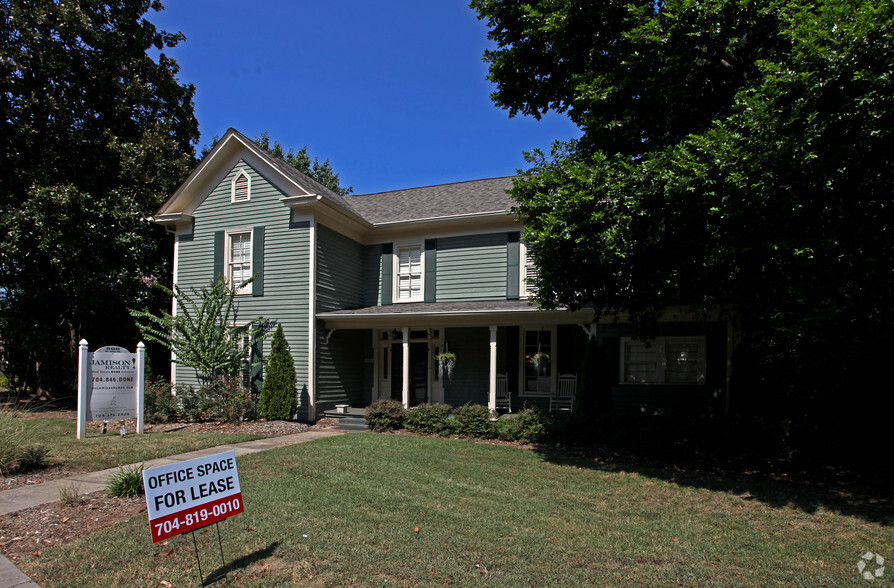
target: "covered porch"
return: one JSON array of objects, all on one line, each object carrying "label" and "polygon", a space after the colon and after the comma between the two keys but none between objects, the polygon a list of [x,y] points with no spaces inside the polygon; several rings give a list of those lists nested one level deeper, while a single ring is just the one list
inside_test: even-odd
[{"label": "covered porch", "polygon": [[[486,301],[437,303],[407,303],[317,313],[327,340],[340,331],[362,332],[366,350],[356,362],[341,362],[364,370],[364,390],[358,395],[365,405],[384,397],[394,399],[409,407],[422,403],[444,403],[457,406],[467,403],[486,404],[491,410],[518,410],[524,407],[537,407],[543,410],[558,408],[555,402],[557,390],[568,387],[571,377],[576,384],[586,340],[595,336],[595,327],[589,324],[592,312],[540,311],[525,300]],[[438,369],[437,355],[446,351],[456,355],[452,378]],[[561,407],[570,411],[571,404]]]}]

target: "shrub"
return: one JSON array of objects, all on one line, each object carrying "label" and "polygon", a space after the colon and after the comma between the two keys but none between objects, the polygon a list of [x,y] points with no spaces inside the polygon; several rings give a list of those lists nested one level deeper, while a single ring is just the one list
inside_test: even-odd
[{"label": "shrub", "polygon": [[366,408],[366,418],[369,429],[378,432],[397,430],[403,428],[406,411],[402,403],[396,400],[384,399],[380,399]]},{"label": "shrub", "polygon": [[259,409],[262,415],[269,420],[278,420],[291,419],[297,410],[297,384],[293,358],[290,353],[283,331],[282,324],[278,324],[271,343],[271,352],[260,395]]},{"label": "shrub", "polygon": [[257,407],[249,391],[240,385],[238,380],[228,377],[218,377],[199,389],[199,394],[204,397],[209,408],[208,413],[211,419],[232,422],[257,418]]},{"label": "shrub", "polygon": [[407,411],[405,418],[405,425],[408,430],[415,433],[445,435],[449,434],[451,430],[451,425],[450,416],[453,410],[451,406],[444,404],[421,404]]},{"label": "shrub", "polygon": [[548,417],[538,409],[524,409],[518,413],[501,417],[496,421],[496,430],[498,438],[507,441],[517,442],[525,444],[543,441],[548,435]]},{"label": "shrub", "polygon": [[159,376],[154,381],[146,381],[144,391],[144,418],[147,423],[160,423],[173,421],[177,416],[177,400],[173,394],[173,389],[171,384]]},{"label": "shrub", "polygon": [[176,397],[179,408],[178,412],[180,419],[189,422],[205,422],[214,418],[214,404],[212,398],[208,395],[201,393],[191,386],[185,385],[179,385],[176,389]]},{"label": "shrub", "polygon": [[493,438],[495,430],[494,424],[492,420],[493,414],[487,406],[468,403],[454,409],[451,424],[451,433],[465,437],[485,439]]},{"label": "shrub", "polygon": [[122,497],[128,497],[143,494],[144,489],[143,486],[142,473],[144,468],[143,463],[128,467],[122,467],[106,481],[105,485],[107,492],[115,496]]}]

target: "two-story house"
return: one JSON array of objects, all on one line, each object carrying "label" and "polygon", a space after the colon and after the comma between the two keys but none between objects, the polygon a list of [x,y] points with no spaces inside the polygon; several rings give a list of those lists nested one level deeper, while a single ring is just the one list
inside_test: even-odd
[{"label": "two-story house", "polygon": [[[299,387],[299,419],[315,420],[338,403],[362,408],[379,398],[396,398],[408,406],[423,402],[478,403],[496,407],[497,378],[508,386],[514,408],[526,405],[548,408],[560,374],[588,375],[588,387],[577,392],[606,398],[618,410],[642,410],[656,406],[694,405],[700,410],[721,409],[728,390],[729,328],[725,322],[697,322],[683,311],[669,314],[658,338],[648,343],[633,339],[623,322],[594,325],[592,311],[542,311],[530,303],[527,276],[533,269],[526,254],[520,218],[510,213],[512,178],[496,178],[372,194],[340,196],[276,158],[236,131],[230,129],[153,218],[175,235],[174,280],[182,288],[203,286],[221,273],[235,283],[251,275],[257,279],[237,297],[241,316],[262,316],[282,324],[293,356]],[[439,374],[434,357],[445,349],[457,355],[452,379]],[[172,378],[179,383],[195,383],[192,370],[174,365]],[[545,359],[536,370],[530,359],[537,353]],[[259,354],[269,353],[268,340]]]}]

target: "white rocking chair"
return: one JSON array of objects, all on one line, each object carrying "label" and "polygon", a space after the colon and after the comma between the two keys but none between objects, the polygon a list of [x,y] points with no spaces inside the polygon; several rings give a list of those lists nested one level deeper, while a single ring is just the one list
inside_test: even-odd
[{"label": "white rocking chair", "polygon": [[496,409],[506,409],[510,413],[512,413],[511,402],[511,396],[508,390],[508,382],[506,374],[497,374],[496,379]]},{"label": "white rocking chair", "polygon": [[559,376],[557,389],[555,395],[551,397],[550,404],[550,412],[557,410],[565,410],[572,411],[575,403],[576,396],[577,376],[573,374],[563,374]]}]

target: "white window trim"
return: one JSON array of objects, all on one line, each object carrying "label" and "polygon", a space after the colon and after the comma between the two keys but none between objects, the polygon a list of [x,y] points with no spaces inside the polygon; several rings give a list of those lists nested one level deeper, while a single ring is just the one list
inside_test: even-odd
[{"label": "white window trim", "polygon": [[[545,328],[533,328],[527,329],[523,328],[520,330],[519,345],[519,356],[520,360],[519,365],[519,391],[518,395],[521,397],[544,397],[551,396],[555,391],[557,376],[557,371],[554,366],[558,366],[557,359],[557,327],[553,325]],[[528,392],[526,384],[526,371],[525,344],[527,332],[536,332],[538,331],[549,332],[551,344],[550,361],[551,367],[549,377],[549,382],[550,388],[548,392],[536,391]]]},{"label": "white window trim", "polygon": [[528,283],[528,261],[530,253],[530,246],[524,241],[519,241],[520,250],[519,254],[520,262],[520,266],[519,270],[520,282],[519,290],[520,298],[524,299],[533,298],[536,294],[536,289]]},{"label": "white window trim", "polygon": [[[224,248],[225,246],[224,257],[224,271],[227,282],[234,288],[237,284],[233,284],[231,273],[231,256],[232,246],[231,241],[232,237],[236,235],[249,234],[250,251],[249,260],[249,276],[254,275],[253,259],[254,255],[254,236],[252,228],[244,228],[240,229],[233,229],[225,231]],[[252,285],[251,283],[236,292],[238,294],[252,294]]]},{"label": "white window trim", "polygon": [[[424,243],[417,241],[408,241],[406,242],[395,242],[393,245],[393,255],[392,253],[393,265],[392,302],[397,304],[404,303],[420,302],[424,301],[425,295],[425,254]],[[400,253],[401,249],[411,249],[417,249],[420,253],[420,287],[419,294],[406,299],[400,299]]]},{"label": "white window trim", "polygon": [[[239,168],[231,181],[231,203],[236,203],[251,201],[251,183],[252,185],[251,177],[243,168]],[[239,178],[244,176],[247,180],[247,198],[237,200],[236,195],[236,183]]]},{"label": "white window trim", "polygon": [[[669,386],[689,386],[706,384],[706,336],[662,336],[648,341],[652,346],[658,349],[661,358],[658,368],[661,381],[643,382],[633,382],[627,381],[626,366],[626,349],[628,344],[642,344],[643,341],[628,337],[622,337],[620,343],[620,355],[619,364],[620,384],[632,386],[652,386],[656,385]],[[699,347],[698,368],[697,382],[666,382],[665,372],[667,356],[665,350],[666,343],[697,343]]]}]

